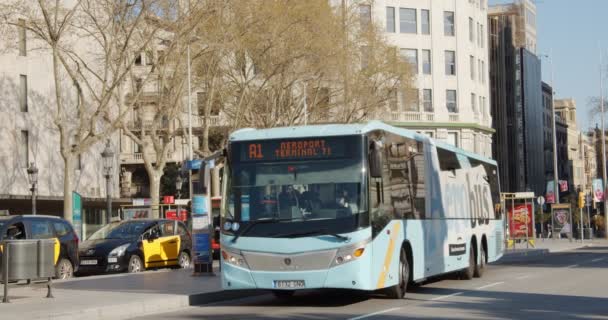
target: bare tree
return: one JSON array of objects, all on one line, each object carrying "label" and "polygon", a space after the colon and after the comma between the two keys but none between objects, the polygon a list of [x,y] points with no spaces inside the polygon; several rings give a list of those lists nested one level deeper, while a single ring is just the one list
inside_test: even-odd
[{"label": "bare tree", "polygon": [[63,178],[64,194],[64,218],[71,221],[74,163],[77,156],[88,150],[97,143],[105,139],[122,126],[123,120],[133,105],[116,103],[117,92],[129,76],[134,64],[130,54],[147,47],[160,28],[146,22],[156,15],[164,1],[158,0],[76,0],[54,1],[48,0],[26,1],[15,0],[6,2],[0,7],[5,24],[12,25],[20,23],[14,19],[18,16],[24,20],[22,27],[25,27],[40,45],[39,50],[44,50],[52,56],[55,109],[49,111],[52,115],[60,137],[59,149],[64,162]]},{"label": "bare tree", "polygon": [[123,103],[136,105],[133,111],[135,121],[123,121],[122,132],[141,148],[145,168],[149,178],[150,188],[150,196],[154,214],[157,218],[159,214],[157,209],[160,202],[160,182],[167,164],[175,153],[174,142],[177,137],[183,134],[183,102],[188,93],[186,89],[187,80],[188,46],[196,48],[190,59],[195,62],[205,57],[205,65],[211,66],[214,62],[209,53],[211,50],[209,44],[202,47],[196,37],[192,36],[199,26],[215,14],[214,7],[205,1],[191,3],[186,10],[180,9],[177,2],[164,2],[163,13],[157,12],[155,19],[148,19],[146,29],[160,30],[149,44],[140,52],[136,53],[139,67],[131,69],[129,73],[129,85],[117,95],[119,101],[123,93],[126,98]]},{"label": "bare tree", "polygon": [[[407,92],[412,86],[411,66],[397,56],[397,51],[386,42],[379,27],[361,18],[359,2],[348,1],[337,7],[327,0],[294,1],[272,0],[228,1],[224,2],[222,14],[212,23],[202,26],[200,34],[204,34],[207,42],[217,44],[212,59],[201,59],[202,67],[198,69],[197,76],[205,89],[203,117],[204,121],[203,153],[208,153],[208,122],[210,108],[220,109],[228,126],[233,129],[246,126],[268,127],[289,125],[318,122],[355,122],[370,118],[396,97],[397,92]],[[403,95],[405,100],[415,99],[407,95]]]}]

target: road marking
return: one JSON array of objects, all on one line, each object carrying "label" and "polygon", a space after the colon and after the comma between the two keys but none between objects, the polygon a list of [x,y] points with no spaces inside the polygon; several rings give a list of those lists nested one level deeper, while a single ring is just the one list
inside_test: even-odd
[{"label": "road marking", "polygon": [[497,282],[495,283],[494,283],[486,285],[476,288],[474,289],[476,290],[480,290],[484,289],[498,285],[505,283],[503,282]]},{"label": "road marking", "polygon": [[462,292],[457,292],[452,294],[451,294],[438,297],[432,299],[429,301],[434,301],[441,300],[445,298],[447,298],[455,296],[462,294],[464,293]]},{"label": "road marking", "polygon": [[402,309],[401,307],[396,307],[398,308],[394,308],[383,310],[376,312],[348,319],[349,320],[358,320],[362,319],[367,318],[378,315]]},{"label": "road marking", "polygon": [[515,278],[518,280],[522,280],[528,278],[532,277],[530,276],[532,275],[525,275],[521,276]]},{"label": "road marking", "polygon": [[591,260],[593,262],[598,262],[603,260],[606,258],[599,258]]},{"label": "road marking", "polygon": [[578,264],[574,264],[574,265],[567,266],[566,268],[574,268],[580,266]]}]

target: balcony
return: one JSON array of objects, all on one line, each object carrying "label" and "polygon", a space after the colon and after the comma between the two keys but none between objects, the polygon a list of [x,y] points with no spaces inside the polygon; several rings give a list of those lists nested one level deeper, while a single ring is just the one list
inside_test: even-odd
[{"label": "balcony", "polygon": [[433,113],[421,112],[411,112],[395,112],[381,113],[371,114],[366,118],[369,120],[378,120],[400,122],[431,122],[435,120],[435,117]]},{"label": "balcony", "polygon": [[[144,164],[143,153],[120,153],[120,160],[121,164]],[[172,162],[179,161],[183,160],[180,154],[170,150],[167,155],[167,162]],[[150,157],[155,161],[155,153],[149,153]]]},{"label": "balcony", "polygon": [[[134,121],[131,121],[127,123],[127,128],[132,131],[150,130],[154,124],[154,120],[138,120]],[[169,129],[169,123],[168,119],[164,119],[160,121],[162,122],[156,124],[158,130],[165,130]]]},{"label": "balcony", "polygon": [[449,121],[452,122],[457,122],[461,121],[459,119],[459,114],[449,114]]}]

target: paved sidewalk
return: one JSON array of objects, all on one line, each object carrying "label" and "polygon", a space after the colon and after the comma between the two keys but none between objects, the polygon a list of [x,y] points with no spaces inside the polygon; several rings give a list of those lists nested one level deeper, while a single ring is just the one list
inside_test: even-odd
[{"label": "paved sidewalk", "polygon": [[608,240],[604,239],[599,239],[585,240],[582,243],[580,239],[574,239],[571,241],[568,239],[536,239],[534,243],[535,247],[529,246],[527,247],[525,242],[515,244],[514,248],[506,249],[504,256],[499,261],[514,259],[524,256],[534,256],[560,252],[577,249],[577,248],[598,246],[601,247],[608,247]]},{"label": "paved sidewalk", "polygon": [[244,297],[260,292],[236,291],[221,291],[219,271],[214,277],[204,276],[192,277],[192,269],[185,270],[163,270],[134,274],[126,274],[80,278],[55,282],[53,293],[54,299],[46,299],[46,286],[39,284],[32,286],[16,285],[9,287],[9,296],[12,302],[7,304],[0,303],[0,314],[3,318],[10,315],[17,316],[22,319],[85,319],[89,320],[106,319],[118,320],[162,312],[167,312],[192,305],[202,304]]}]

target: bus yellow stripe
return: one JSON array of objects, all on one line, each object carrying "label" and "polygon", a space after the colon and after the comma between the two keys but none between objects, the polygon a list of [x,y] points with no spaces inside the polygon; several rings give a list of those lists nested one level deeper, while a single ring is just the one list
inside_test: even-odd
[{"label": "bus yellow stripe", "polygon": [[383,267],[380,274],[377,284],[377,289],[384,288],[386,276],[390,268],[391,263],[395,247],[395,241],[399,232],[401,224],[399,223],[394,223],[391,233],[391,237],[390,238],[389,243],[385,257]]}]

